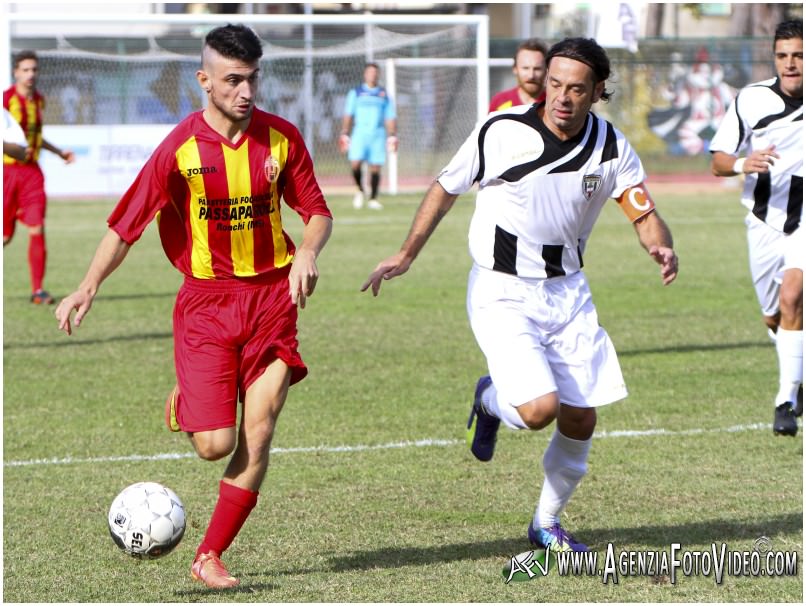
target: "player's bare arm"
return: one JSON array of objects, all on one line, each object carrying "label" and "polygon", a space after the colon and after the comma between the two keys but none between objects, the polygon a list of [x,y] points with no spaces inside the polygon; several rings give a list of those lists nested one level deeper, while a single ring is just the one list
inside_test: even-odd
[{"label": "player's bare arm", "polygon": [[627,189],[616,199],[625,215],[632,221],[640,242],[650,255],[661,267],[661,275],[664,285],[670,284],[676,277],[678,269],[678,260],[673,248],[673,241],[671,232],[656,210],[655,205],[644,182]]},{"label": "player's bare arm", "polygon": [[52,144],[46,140],[43,139],[41,147],[55,154],[61,158],[67,164],[74,162],[75,158],[74,152],[70,150],[64,150],[57,147]]},{"label": "player's bare arm", "polygon": [[366,291],[371,285],[373,296],[378,296],[382,280],[387,280],[405,273],[424,246],[428,239],[444,216],[452,207],[458,195],[448,193],[439,182],[435,181],[426,193],[417,211],[408,235],[399,252],[380,262],[362,286],[361,291]]},{"label": "player's bare arm", "polygon": [[86,275],[76,291],[66,297],[60,302],[55,311],[59,329],[71,336],[72,332],[70,319],[72,312],[76,310],[75,323],[77,328],[89,310],[101,284],[120,264],[124,259],[130,247],[114,230],[109,229],[101,241],[97,249]]},{"label": "player's bare arm", "polygon": [[673,241],[671,232],[664,220],[658,214],[657,210],[653,210],[633,223],[641,244],[660,267],[661,271],[661,278],[664,285],[669,285],[676,279],[678,271],[678,259],[673,247]]},{"label": "player's bare arm", "polygon": [[775,145],[770,145],[769,147],[759,150],[755,150],[746,157],[740,157],[718,151],[713,153],[712,157],[711,168],[712,172],[715,176],[722,177],[734,176],[739,174],[760,173],[767,173],[774,164],[776,159],[781,157],[775,150]]},{"label": "player's bare arm", "polygon": [[3,154],[10,156],[20,161],[25,161],[27,156],[27,152],[28,148],[24,146],[11,142],[3,141]]},{"label": "player's bare arm", "polygon": [[309,220],[303,231],[301,246],[297,248],[289,275],[289,285],[292,302],[301,308],[305,308],[306,298],[313,294],[319,275],[316,259],[328,240],[332,231],[332,218],[314,214]]}]

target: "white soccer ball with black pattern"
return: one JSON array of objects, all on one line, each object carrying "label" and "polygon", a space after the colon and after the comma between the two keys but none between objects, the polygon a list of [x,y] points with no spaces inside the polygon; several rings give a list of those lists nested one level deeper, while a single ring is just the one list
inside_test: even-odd
[{"label": "white soccer ball with black pattern", "polygon": [[138,482],[127,487],[114,499],[108,514],[108,527],[113,540],[127,554],[137,558],[154,559],[166,555],[178,545],[184,534],[186,521],[184,508],[182,502],[172,490],[156,482]]}]

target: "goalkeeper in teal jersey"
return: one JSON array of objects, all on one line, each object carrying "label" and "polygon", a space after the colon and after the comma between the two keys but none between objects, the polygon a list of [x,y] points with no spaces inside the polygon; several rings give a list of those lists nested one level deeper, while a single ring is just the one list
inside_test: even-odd
[{"label": "goalkeeper in teal jersey", "polygon": [[380,210],[384,207],[377,201],[381,167],[385,164],[387,150],[396,151],[398,145],[396,111],[394,103],[385,88],[379,85],[379,66],[374,63],[367,63],[364,69],[364,83],[350,90],[346,99],[339,145],[341,152],[346,152],[358,190],[353,201],[354,208],[359,209],[363,208],[365,195],[363,185],[362,163],[367,162],[370,173],[370,198],[366,207],[375,210]]}]

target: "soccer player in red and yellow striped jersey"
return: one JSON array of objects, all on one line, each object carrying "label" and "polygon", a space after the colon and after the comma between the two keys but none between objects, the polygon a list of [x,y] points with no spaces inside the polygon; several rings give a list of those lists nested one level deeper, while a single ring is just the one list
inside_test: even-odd
[{"label": "soccer player in red and yellow striped jersey", "polygon": [[44,222],[46,211],[46,197],[44,187],[44,177],[38,162],[40,150],[45,149],[57,154],[67,163],[74,162],[74,154],[68,150],[61,150],[42,137],[42,114],[45,103],[44,97],[35,89],[38,73],[38,56],[32,51],[22,51],[14,57],[13,65],[14,85],[3,92],[3,105],[24,131],[28,143],[26,156],[20,159],[4,153],[3,160],[3,245],[10,244],[18,220],[28,227],[29,235],[28,259],[32,286],[31,301],[36,304],[50,304],[55,301],[43,288],[47,252],[45,247]]},{"label": "soccer player in red and yellow striped jersey", "polygon": [[[291,386],[308,373],[297,349],[297,310],[313,292],[319,275],[316,260],[332,230],[332,216],[313,173],[313,164],[298,130],[289,122],[254,107],[262,48],[253,30],[239,24],[215,28],[207,35],[197,78],[208,99],[207,109],[190,115],[167,135],[108,218],[109,228],[79,289],[64,299],[55,310],[60,329],[71,334],[70,316],[75,309],[77,327],[90,308],[102,281],[117,268],[152,219],[157,218],[162,245],[170,262],[186,277],[174,308],[174,353],[177,383],[166,404],[166,422],[172,431],[187,431],[200,459],[215,460],[232,455],[219,486],[219,498],[191,568],[191,575],[213,589],[238,585],[220,559],[257,503],[258,491],[265,476],[275,423]],[[282,228],[281,199],[300,215],[305,224],[299,248]],[[243,405],[241,428],[236,427],[238,399]]]}]

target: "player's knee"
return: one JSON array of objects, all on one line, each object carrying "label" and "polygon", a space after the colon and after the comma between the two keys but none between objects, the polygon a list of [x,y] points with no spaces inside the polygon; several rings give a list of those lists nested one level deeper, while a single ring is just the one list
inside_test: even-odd
[{"label": "player's knee", "polygon": [[213,461],[221,459],[229,455],[234,451],[235,445],[235,435],[234,431],[217,430],[206,432],[198,432],[191,435],[191,440],[198,456],[205,460]]},{"label": "player's knee", "polygon": [[793,282],[782,286],[780,293],[780,306],[782,318],[787,318],[791,319],[802,315],[803,302],[802,299],[802,281],[798,284]]},{"label": "player's knee", "polygon": [[562,434],[570,438],[580,440],[587,440],[592,436],[597,422],[596,408],[584,408],[561,404],[558,416],[558,428]]},{"label": "player's knee", "polygon": [[777,330],[780,322],[780,313],[770,316],[763,316],[763,320],[768,329],[770,329],[774,334]]},{"label": "player's knee", "polygon": [[559,401],[555,392],[540,397],[516,408],[523,421],[529,429],[535,430],[539,430],[544,428],[553,422],[557,415]]}]

